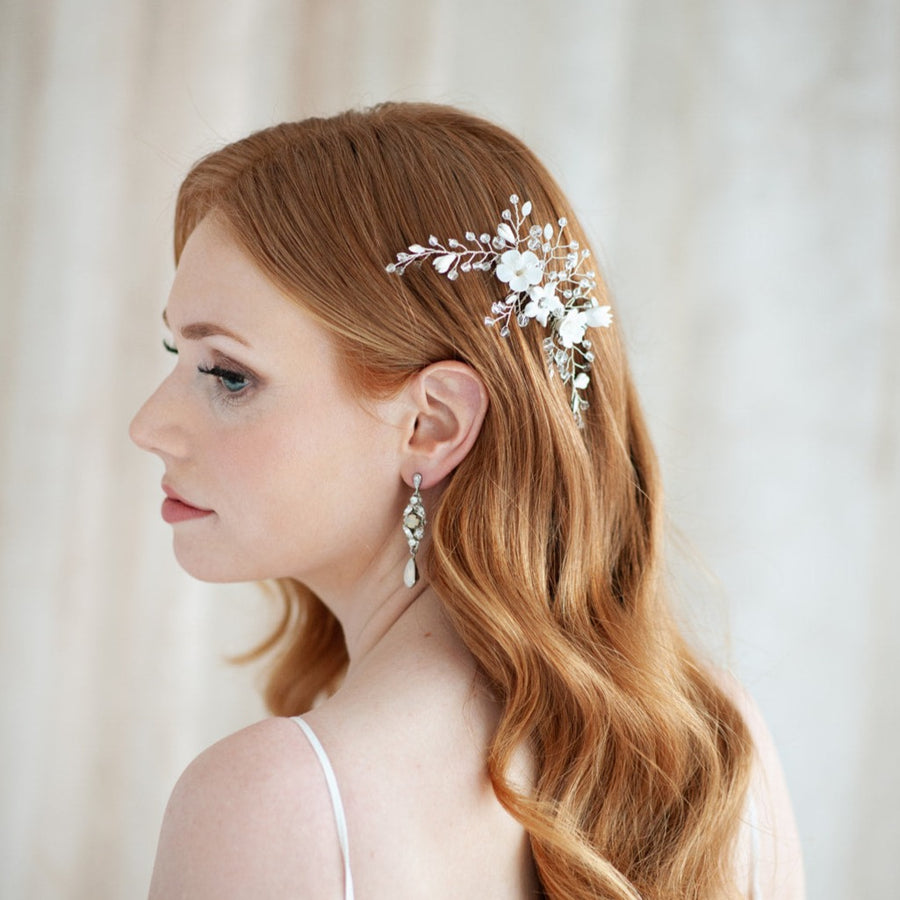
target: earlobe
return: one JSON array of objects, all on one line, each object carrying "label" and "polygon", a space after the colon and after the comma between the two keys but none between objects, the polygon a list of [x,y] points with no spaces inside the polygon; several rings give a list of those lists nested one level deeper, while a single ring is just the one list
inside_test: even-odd
[{"label": "earlobe", "polygon": [[410,480],[413,472],[422,472],[424,489],[442,481],[465,458],[478,436],[488,407],[487,392],[480,377],[469,365],[455,361],[441,361],[427,367],[417,374],[409,386],[416,408],[416,423],[406,445]]}]

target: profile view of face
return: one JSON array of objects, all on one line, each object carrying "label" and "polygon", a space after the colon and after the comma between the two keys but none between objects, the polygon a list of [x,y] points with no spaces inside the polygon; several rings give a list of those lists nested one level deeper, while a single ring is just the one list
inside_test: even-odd
[{"label": "profile view of face", "polygon": [[359,399],[342,373],[342,362],[327,332],[304,309],[284,296],[212,216],[199,223],[184,247],[165,313],[176,354],[174,368],[135,416],[129,432],[139,446],[159,456],[165,465],[163,517],[173,525],[176,559],[193,576],[210,581],[240,581],[292,576],[314,588],[357,577],[386,534],[394,531],[396,512],[389,501],[399,486],[396,451],[400,443],[399,431],[384,415],[391,407]]}]

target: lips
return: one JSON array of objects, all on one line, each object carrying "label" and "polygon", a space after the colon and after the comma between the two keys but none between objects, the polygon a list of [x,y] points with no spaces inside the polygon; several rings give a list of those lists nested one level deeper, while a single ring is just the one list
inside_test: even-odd
[{"label": "lips", "polygon": [[214,510],[203,509],[192,505],[163,483],[163,488],[166,498],[163,502],[161,511],[163,519],[170,524],[195,519],[203,518],[212,514]]}]

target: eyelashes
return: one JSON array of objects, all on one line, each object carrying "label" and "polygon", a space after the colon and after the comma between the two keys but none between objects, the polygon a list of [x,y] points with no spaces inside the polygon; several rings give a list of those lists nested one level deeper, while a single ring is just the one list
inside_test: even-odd
[{"label": "eyelashes", "polygon": [[239,372],[228,369],[222,366],[216,365],[208,367],[200,365],[197,370],[201,373],[215,377],[227,393],[233,395],[239,394],[249,386],[251,380],[247,376]]},{"label": "eyelashes", "polygon": [[[210,366],[200,365],[196,368],[199,373],[213,377],[217,380],[218,384],[223,390],[225,399],[235,400],[249,388],[254,380],[249,374],[238,370],[229,368],[225,365],[217,364]],[[165,350],[171,354],[178,355],[178,349],[165,338],[162,342]]]}]

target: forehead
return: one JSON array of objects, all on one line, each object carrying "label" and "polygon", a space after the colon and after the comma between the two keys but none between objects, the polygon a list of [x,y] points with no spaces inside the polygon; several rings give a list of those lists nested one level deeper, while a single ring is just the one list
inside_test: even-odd
[{"label": "forehead", "polygon": [[193,231],[185,244],[178,264],[167,311],[170,320],[186,306],[193,313],[218,312],[238,312],[248,304],[278,299],[285,304],[285,300],[248,255],[234,240],[223,225],[211,217],[206,217]]},{"label": "forehead", "polygon": [[208,216],[192,232],[181,255],[166,310],[167,322],[174,332],[199,323],[215,325],[233,332],[251,346],[263,344],[288,350],[297,344],[332,344],[326,332],[302,307],[283,293],[260,269],[245,250],[237,244],[223,224]]}]

